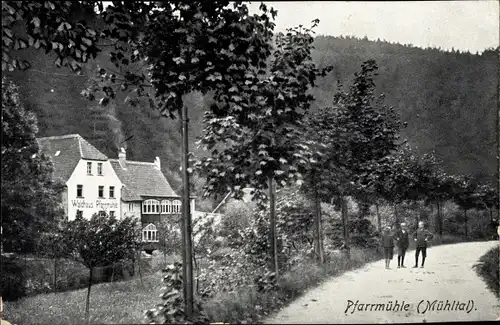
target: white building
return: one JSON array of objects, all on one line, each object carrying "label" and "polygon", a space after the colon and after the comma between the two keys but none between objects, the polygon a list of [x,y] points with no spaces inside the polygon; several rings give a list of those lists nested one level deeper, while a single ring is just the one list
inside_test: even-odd
[{"label": "white building", "polygon": [[74,220],[77,214],[82,214],[84,218],[89,218],[96,212],[105,211],[110,215],[121,216],[121,196],[123,184],[114,171],[108,158],[79,135],[70,135],[39,138],[38,142],[42,152],[51,158],[54,165],[53,177],[58,179],[66,185],[62,202],[68,220]]},{"label": "white building", "polygon": [[[161,170],[160,160],[157,156],[154,162],[143,162],[126,160],[126,151],[122,148],[118,154],[118,159],[110,159],[78,134],[48,137],[37,139],[42,152],[50,157],[54,165],[53,177],[62,181],[66,186],[62,201],[68,219],[73,220],[77,214],[81,214],[86,218],[90,218],[95,212],[104,211],[119,218],[129,216],[135,216],[141,221],[144,241],[153,243],[158,242],[156,225],[166,218],[171,218],[181,213],[181,198],[173,190]],[[192,213],[195,208],[195,202],[193,197],[190,203]]]}]

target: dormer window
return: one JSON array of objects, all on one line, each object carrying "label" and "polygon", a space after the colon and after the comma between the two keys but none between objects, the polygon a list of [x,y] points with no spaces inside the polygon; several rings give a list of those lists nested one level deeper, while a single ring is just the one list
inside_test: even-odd
[{"label": "dormer window", "polygon": [[155,225],[153,224],[149,224],[149,225],[143,228],[142,234],[142,238],[143,242],[157,242],[159,241],[157,229]]},{"label": "dormer window", "polygon": [[97,163],[97,175],[102,176],[103,174],[102,169],[103,171],[103,163]]},{"label": "dormer window", "polygon": [[92,162],[87,162],[87,175],[92,175]]}]

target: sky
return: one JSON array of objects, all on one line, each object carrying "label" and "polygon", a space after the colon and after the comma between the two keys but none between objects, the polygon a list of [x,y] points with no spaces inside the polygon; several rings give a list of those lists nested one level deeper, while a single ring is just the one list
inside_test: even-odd
[{"label": "sky", "polygon": [[[476,1],[433,1],[369,2],[335,1],[287,1],[273,2],[263,1],[266,5],[278,10],[275,31],[281,31],[301,24],[307,27],[311,26],[311,21],[317,17],[321,22],[315,29],[317,35],[368,37],[371,41],[378,39],[405,44],[412,44],[419,47],[439,47],[444,50],[452,49],[474,53],[483,51],[488,48],[495,48],[499,46],[499,18],[500,14],[499,1],[491,0],[478,0]],[[251,13],[257,13],[261,2],[253,2],[248,5]]]}]

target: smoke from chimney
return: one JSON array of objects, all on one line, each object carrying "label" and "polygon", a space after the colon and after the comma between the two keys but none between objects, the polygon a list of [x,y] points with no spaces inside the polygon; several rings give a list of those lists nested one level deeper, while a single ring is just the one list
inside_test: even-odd
[{"label": "smoke from chimney", "polygon": [[126,152],[125,148],[121,147],[119,152],[118,153],[118,157],[119,163],[122,168],[126,168]]},{"label": "smoke from chimney", "polygon": [[109,104],[108,111],[106,115],[109,120],[109,126],[114,136],[114,143],[116,147],[119,151],[122,146],[126,150],[127,148],[127,144],[125,141],[125,137],[122,126],[122,122],[117,118],[116,113],[116,103],[113,102]]}]

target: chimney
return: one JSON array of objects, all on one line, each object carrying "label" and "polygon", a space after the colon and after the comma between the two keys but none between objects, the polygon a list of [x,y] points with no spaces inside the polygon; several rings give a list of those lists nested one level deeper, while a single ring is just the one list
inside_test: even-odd
[{"label": "chimney", "polygon": [[154,163],[159,170],[161,170],[161,164],[160,159],[159,157],[155,157]]},{"label": "chimney", "polygon": [[120,166],[124,169],[126,168],[126,152],[124,148],[122,147],[120,150],[118,154],[118,158]]}]

